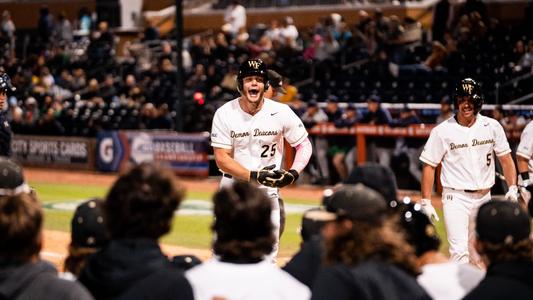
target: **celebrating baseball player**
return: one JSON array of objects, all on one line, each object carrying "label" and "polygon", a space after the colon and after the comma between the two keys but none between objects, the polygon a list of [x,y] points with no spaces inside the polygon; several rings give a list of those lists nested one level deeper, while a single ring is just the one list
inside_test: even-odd
[{"label": "celebrating baseball player", "polygon": [[9,124],[6,111],[4,109],[7,97],[7,92],[11,92],[17,90],[11,85],[11,81],[9,77],[6,73],[0,73],[0,156],[11,156],[11,145],[12,133],[11,128]]},{"label": "celebrating baseball player", "polygon": [[[241,64],[237,78],[240,97],[228,102],[215,111],[212,127],[211,140],[217,165],[224,174],[221,181],[221,186],[229,185],[235,180],[249,181],[260,184],[266,191],[272,201],[272,217],[276,239],[276,243],[270,259],[274,261],[277,254],[279,241],[280,213],[278,198],[278,189],[291,184],[296,181],[308,162],[312,152],[312,147],[308,138],[308,134],[303,124],[289,106],[264,97],[265,92],[269,86],[267,67],[260,59],[248,59]],[[296,151],[294,162],[289,170],[281,169],[284,144],[284,138]]]},{"label": "celebrating baseball player", "polygon": [[520,142],[517,148],[516,153],[517,167],[519,174],[519,179],[520,193],[524,202],[522,205],[528,206],[531,196],[530,192],[525,188],[532,183],[530,178],[533,176],[533,161],[531,160],[533,157],[533,121],[528,123],[528,124],[521,133]]},{"label": "celebrating baseball player", "polygon": [[431,203],[431,197],[436,167],[441,162],[442,168],[440,179],[443,189],[442,195],[443,211],[448,239],[451,261],[479,263],[479,258],[471,243],[474,236],[473,220],[479,206],[490,199],[490,190],[495,182],[495,173],[494,152],[501,163],[509,190],[504,197],[509,200],[518,201],[518,189],[516,185],[516,171],[510,148],[503,127],[494,119],[484,116],[479,113],[483,104],[483,97],[479,84],[472,79],[468,78],[460,81],[455,89],[454,102],[456,112],[454,116],[441,123],[433,129],[421,155],[420,160],[424,163],[421,190],[422,198],[421,203],[426,214],[431,218],[439,219],[435,210]]}]

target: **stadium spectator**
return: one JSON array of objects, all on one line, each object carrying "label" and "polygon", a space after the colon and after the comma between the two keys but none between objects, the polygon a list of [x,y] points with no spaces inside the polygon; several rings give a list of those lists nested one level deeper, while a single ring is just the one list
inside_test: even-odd
[{"label": "stadium spectator", "polygon": [[71,242],[68,250],[68,254],[64,262],[64,272],[61,276],[66,279],[75,280],[80,274],[84,267],[89,256],[95,253],[107,243],[109,239],[109,235],[105,226],[102,209],[103,203],[103,199],[94,198],[79,204],[75,211],[71,223]]},{"label": "stadium spectator", "polygon": [[[395,145],[395,140],[384,137],[375,137],[367,139],[367,150],[369,154],[369,161],[375,161],[386,167],[390,167],[390,162]],[[378,125],[387,125],[391,124],[392,120],[389,110],[381,106],[381,98],[376,95],[371,95],[367,100],[367,106],[368,110],[364,113],[359,123],[363,124]]]},{"label": "stadium spectator", "polygon": [[479,209],[476,219],[476,236],[475,247],[487,266],[487,272],[484,279],[463,299],[467,300],[480,299],[486,300],[495,299],[530,299],[533,295],[533,281],[530,275],[533,271],[533,241],[530,236],[531,232],[531,221],[526,212],[515,202],[492,200],[482,205]]},{"label": "stadium spectator", "polygon": [[[313,155],[310,161],[310,166],[316,166],[316,172],[311,172],[312,179],[311,180],[312,183],[324,184],[328,182],[330,177],[329,167],[327,157],[328,142],[326,137],[318,136],[311,136],[313,148]],[[301,119],[305,127],[309,129],[318,124],[328,122],[328,116],[322,108],[318,107],[316,101],[310,101],[307,106],[307,109],[301,117]]]},{"label": "stadium spectator", "polygon": [[224,14],[224,20],[226,23],[224,26],[226,27],[228,32],[235,38],[241,29],[246,27],[247,20],[246,15],[246,10],[244,6],[237,0],[232,0],[230,5],[227,8]]},{"label": "stadium spectator", "polygon": [[61,279],[57,276],[57,271],[51,263],[41,260],[39,256],[43,241],[43,234],[42,230],[43,214],[41,206],[36,197],[24,180],[22,168],[9,159],[0,157],[0,298],[5,299],[93,299],[87,290],[77,283]]},{"label": "stadium spectator", "polygon": [[14,22],[12,21],[10,12],[8,10],[4,10],[2,13],[2,18],[0,24],[0,30],[7,38],[9,46],[9,58],[14,58],[15,56],[15,46],[16,38],[15,34],[16,28]]},{"label": "stadium spectator", "polygon": [[441,242],[436,229],[429,219],[421,210],[421,206],[413,202],[408,198],[404,198],[395,209],[399,216],[403,227],[405,229],[407,242],[414,246],[418,264],[421,268],[422,272],[417,279],[419,283],[428,293],[434,300],[442,300],[461,299],[481,281],[484,275],[484,272],[470,264],[460,264],[456,262],[451,262],[439,249]]},{"label": "stadium spectator", "polygon": [[237,182],[232,185],[221,189],[213,197],[215,217],[212,226],[214,235],[213,250],[216,257],[186,272],[186,276],[193,288],[194,298],[198,300],[206,299],[230,298],[241,299],[248,298],[275,299],[307,299],[311,296],[309,289],[265,258],[272,252],[275,240],[271,218],[271,202],[266,193],[251,184],[243,182]]},{"label": "stadium spectator", "polygon": [[183,198],[183,189],[171,172],[152,164],[144,163],[135,167],[123,175],[116,181],[107,195],[103,209],[105,222],[111,238],[110,242],[94,255],[90,257],[79,279],[97,299],[106,299],[122,297],[126,299],[144,299],[149,296],[156,299],[187,299],[192,297],[190,287],[183,275],[182,271],[172,265],[167,257],[162,253],[157,240],[170,230],[174,214]]},{"label": "stadium spectator", "polygon": [[415,277],[419,272],[415,259],[414,249],[405,241],[402,232],[398,230],[396,219],[389,216],[386,201],[380,194],[366,187],[362,184],[344,186],[332,194],[326,201],[326,211],[323,211],[324,217],[328,216],[331,221],[325,224],[323,232],[325,240],[325,259],[326,265],[320,270],[314,283],[312,299],[431,299],[425,291],[416,281]]},{"label": "stadium spectator", "polygon": [[442,98],[440,104],[440,113],[436,120],[436,124],[439,124],[453,116],[453,111],[452,102],[449,96],[447,95],[443,97]]},{"label": "stadium spectator", "polygon": [[[330,149],[332,157],[332,162],[335,169],[341,180],[345,180],[353,168],[356,160],[355,154],[357,150],[356,147],[356,141],[353,137],[341,136],[335,136],[336,140],[330,141]],[[356,125],[359,119],[358,112],[355,106],[349,105],[344,111],[340,117],[334,121],[334,126],[337,128],[350,128]]]}]

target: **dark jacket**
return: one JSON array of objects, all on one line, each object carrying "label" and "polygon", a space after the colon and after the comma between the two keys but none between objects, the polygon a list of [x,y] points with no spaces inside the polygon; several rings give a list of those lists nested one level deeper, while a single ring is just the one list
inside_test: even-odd
[{"label": "dark jacket", "polygon": [[87,290],[77,282],[68,281],[58,278],[56,269],[50,263],[39,261],[40,262],[12,265],[0,264],[0,299],[15,299],[19,300],[28,299],[52,299],[61,300],[65,299],[80,300],[93,299]]},{"label": "dark jacket", "polygon": [[333,299],[340,300],[344,299],[375,300],[398,300],[403,299],[408,300],[427,299],[431,299],[424,289],[418,284],[415,278],[394,265],[372,261],[360,263],[355,267],[343,265],[337,265],[325,267],[321,269],[315,281],[312,293],[312,299]]},{"label": "dark jacket", "polygon": [[6,112],[2,111],[0,113],[0,156],[11,156],[11,149],[12,131],[10,125],[8,121]]},{"label": "dark jacket", "polygon": [[467,294],[464,299],[469,300],[481,299],[483,300],[498,299],[529,300],[533,299],[533,262],[508,262],[506,263],[501,263],[489,266],[484,279],[479,283],[480,284]]},{"label": "dark jacket", "polygon": [[[86,286],[96,299],[110,299],[117,298],[123,295],[143,281],[160,272],[165,272],[172,275],[171,282],[177,282],[181,280],[185,280],[181,271],[171,265],[168,259],[161,251],[159,246],[156,241],[148,240],[113,240],[99,252],[89,258],[87,265],[80,275],[79,280]],[[151,286],[149,291],[153,291],[158,290],[157,283],[164,285],[163,280],[155,281],[156,286]],[[180,299],[179,295],[175,295],[175,299]]]},{"label": "dark jacket", "polygon": [[322,257],[324,252],[322,243],[322,239],[318,236],[313,236],[307,241],[303,243],[300,249],[282,269],[290,274],[299,281],[312,289],[314,281],[322,262]]}]

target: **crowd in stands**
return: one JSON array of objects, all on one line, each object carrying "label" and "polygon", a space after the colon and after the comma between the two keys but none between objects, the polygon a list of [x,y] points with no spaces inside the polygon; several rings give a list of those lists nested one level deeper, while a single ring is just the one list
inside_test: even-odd
[{"label": "crowd in stands", "polygon": [[491,200],[481,206],[475,220],[476,250],[483,259],[484,267],[450,261],[439,249],[441,241],[433,224],[418,204],[408,198],[398,199],[396,182],[391,169],[375,164],[367,164],[356,168],[342,184],[325,191],[321,206],[305,212],[302,219],[302,246],[289,262],[281,268],[266,258],[274,246],[274,234],[271,219],[271,201],[263,190],[249,183],[237,182],[216,192],[213,197],[214,207],[212,257],[203,262],[188,256],[184,263],[176,263],[180,259],[167,257],[161,250],[159,243],[161,236],[169,232],[175,213],[184,197],[184,188],[174,175],[150,163],[135,166],[119,176],[104,200],[91,199],[79,205],[72,219],[71,242],[63,270],[59,273],[54,265],[40,258],[43,241],[43,212],[38,190],[30,189],[24,178],[22,168],[8,158],[0,158],[0,269],[0,298],[5,299],[231,299],[412,299],[532,299],[533,241],[531,236],[533,201],[529,205],[529,212],[516,202]]},{"label": "crowd in stands", "polygon": [[[235,77],[238,64],[249,56],[259,57],[272,69],[282,75],[284,92],[276,99],[290,105],[309,127],[321,122],[332,122],[338,127],[348,127],[357,123],[380,124],[395,126],[422,123],[434,123],[438,115],[431,111],[412,111],[408,108],[390,111],[376,103],[438,103],[450,96],[456,81],[470,76],[483,83],[486,103],[503,103],[531,92],[533,76],[527,76],[505,88],[504,82],[532,72],[533,38],[525,25],[508,26],[489,16],[483,2],[470,0],[452,11],[448,0],[443,0],[436,6],[432,31],[424,31],[417,20],[384,14],[378,7],[372,11],[359,10],[357,23],[347,23],[341,15],[335,13],[318,20],[313,28],[300,28],[289,15],[271,20],[270,24],[251,24],[246,21],[246,8],[237,1],[218,1],[225,10],[225,23],[220,30],[194,35],[185,40],[182,54],[184,79],[183,123],[185,132],[210,131],[212,115],[218,106],[237,95]],[[77,20],[69,20],[62,14],[54,15],[44,6],[40,13],[36,41],[25,54],[15,51],[22,42],[7,11],[3,12],[0,34],[5,46],[0,54],[0,65],[10,75],[17,90],[9,99],[9,117],[15,134],[94,136],[99,130],[132,129],[173,129],[175,124],[175,100],[177,96],[175,44],[170,36],[163,38],[153,23],[148,22],[138,41],[128,43],[118,52],[117,37],[107,23],[85,9],[80,12]],[[346,139],[317,137],[315,141],[317,158],[311,173],[313,181],[338,181],[345,178],[354,164],[355,142]],[[370,142],[372,159],[388,166],[397,154],[405,153],[411,160],[410,171],[417,180],[420,175],[415,157],[420,148],[419,141],[407,140],[399,144],[387,139],[379,138]],[[521,115],[505,112],[502,121],[514,127]],[[369,107],[357,108],[343,103],[368,103]]]}]

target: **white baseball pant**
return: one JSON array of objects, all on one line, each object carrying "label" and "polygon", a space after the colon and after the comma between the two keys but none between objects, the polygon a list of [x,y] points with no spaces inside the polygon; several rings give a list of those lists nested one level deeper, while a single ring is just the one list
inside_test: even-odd
[{"label": "white baseball pant", "polygon": [[475,220],[479,207],[484,203],[490,200],[491,196],[490,191],[485,193],[473,192],[466,192],[463,190],[457,190],[449,188],[443,188],[442,198],[444,219],[449,245],[450,260],[462,263],[469,263],[476,265],[480,265],[480,258],[474,248],[473,243],[475,236]]}]

